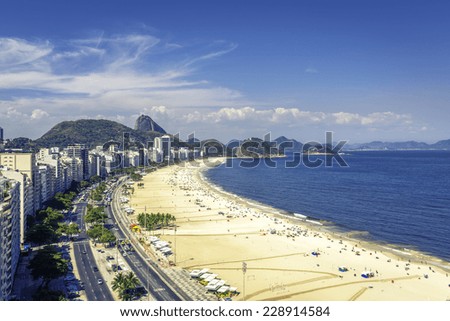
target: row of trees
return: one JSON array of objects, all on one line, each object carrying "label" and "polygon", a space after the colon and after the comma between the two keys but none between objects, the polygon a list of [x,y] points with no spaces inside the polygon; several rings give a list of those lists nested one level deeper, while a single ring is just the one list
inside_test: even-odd
[{"label": "row of trees", "polygon": [[[64,217],[60,210],[48,206],[46,209],[38,211],[33,221],[27,230],[26,239],[29,242],[39,244],[39,245],[52,243],[57,241],[60,236],[64,235],[71,236],[79,233],[79,226],[75,223],[63,223]],[[63,194],[58,196],[57,202],[64,202],[71,197],[71,193],[67,194]]]},{"label": "row of trees", "polygon": [[111,284],[113,291],[117,291],[120,299],[123,301],[131,301],[134,295],[134,291],[138,285],[140,285],[139,279],[135,275],[132,271],[125,274],[121,272],[117,273],[114,278]]},{"label": "row of trees", "polygon": [[42,278],[42,283],[40,288],[48,289],[48,285],[51,280],[65,275],[68,271],[68,261],[63,258],[61,253],[57,251],[56,247],[52,246],[47,246],[42,249],[37,251],[35,255],[30,261],[28,267],[31,270],[31,274],[34,279]]},{"label": "row of trees", "polygon": [[103,200],[104,192],[107,188],[107,185],[104,183],[100,183],[97,187],[97,188],[92,191],[90,196],[92,200],[97,201],[101,201]]},{"label": "row of trees", "polygon": [[172,215],[167,213],[161,213],[157,212],[159,213],[140,213],[137,218],[140,225],[146,229],[149,230],[153,230],[162,228],[167,227],[173,224],[176,220],[175,216]]},{"label": "row of trees", "polygon": [[28,242],[36,243],[40,245],[47,244],[44,248],[38,250],[30,261],[28,266],[34,279],[42,279],[42,282],[33,296],[33,300],[66,300],[65,295],[62,291],[49,289],[49,284],[51,280],[58,278],[67,274],[68,270],[68,260],[64,259],[62,255],[58,250],[56,246],[50,244],[58,241],[59,237],[63,235],[70,237],[81,232],[78,224],[72,222],[64,224],[64,211],[68,211],[72,208],[73,200],[81,188],[87,187],[102,179],[94,176],[89,181],[73,182],[69,190],[64,193],[56,193],[54,197],[45,203],[46,208],[37,212],[35,216],[28,220],[28,228],[26,238]]},{"label": "row of trees", "polygon": [[95,207],[89,204],[87,207],[87,212],[85,216],[85,222],[91,224],[87,232],[87,235],[94,240],[99,243],[111,243],[116,241],[116,238],[112,232],[104,227],[104,222],[107,217],[104,207]]},{"label": "row of trees", "polygon": [[100,223],[105,222],[103,221],[108,218],[105,212],[105,208],[100,206],[101,207],[95,207],[90,204],[88,204],[87,208],[87,212],[85,216],[85,222],[90,223]]},{"label": "row of trees", "polygon": [[137,173],[134,172],[130,174],[130,178],[134,181],[138,181],[142,180],[142,175],[141,175]]},{"label": "row of trees", "polygon": [[72,205],[72,201],[75,197],[76,196],[76,192],[71,190],[71,191],[64,193],[59,192],[55,194],[55,196],[44,204],[45,206],[53,208],[59,210],[68,210],[70,209]]},{"label": "row of trees", "polygon": [[95,224],[91,226],[87,232],[87,235],[94,240],[99,243],[112,243],[116,241],[116,238],[113,233],[109,230],[105,228],[103,224]]}]

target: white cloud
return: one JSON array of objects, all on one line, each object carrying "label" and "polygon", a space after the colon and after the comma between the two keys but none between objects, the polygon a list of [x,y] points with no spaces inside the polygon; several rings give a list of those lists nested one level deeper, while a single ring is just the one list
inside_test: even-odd
[{"label": "white cloud", "polygon": [[34,110],[33,110],[31,115],[31,119],[40,119],[44,117],[48,117],[50,115],[45,111],[44,111],[41,109],[36,109]]},{"label": "white cloud", "polygon": [[[104,102],[114,103],[106,108],[112,108],[120,102],[125,102],[129,99],[136,102],[140,100],[140,106],[135,111],[141,110],[143,106],[156,104],[176,106],[223,106],[238,102],[242,95],[234,90],[212,85],[205,80],[188,80],[195,70],[178,63],[168,64],[163,68],[148,68],[149,56],[154,52],[162,53],[166,50],[173,50],[172,46],[167,47],[161,40],[151,35],[141,34],[130,34],[107,37],[103,36],[94,38],[70,40],[61,45],[46,43],[33,43],[19,39],[1,38],[0,51],[0,90],[6,92],[21,90],[25,92],[19,96],[8,97],[12,101],[34,100],[33,96],[26,93],[39,91],[41,96],[52,104],[58,104],[62,107],[74,104],[102,108]],[[217,44],[214,44],[216,51],[191,57],[189,64],[221,56],[234,49],[237,45],[220,43],[223,49],[219,49]],[[12,69],[8,66],[13,63],[19,67]],[[36,68],[39,64],[43,68]]]},{"label": "white cloud", "polygon": [[338,124],[344,125],[347,124],[357,123],[361,122],[361,116],[358,114],[354,113],[340,112],[336,112],[338,113],[334,113],[331,115],[335,118],[335,122]]},{"label": "white cloud", "polygon": [[[63,43],[44,41],[31,41],[13,38],[0,38],[0,89],[2,96],[0,103],[0,121],[6,119],[11,120],[0,125],[19,136],[38,137],[59,121],[93,117],[121,121],[132,127],[139,112],[149,114],[166,130],[175,132],[181,129],[188,131],[195,129],[202,131],[205,135],[214,135],[218,128],[223,127],[222,134],[229,131],[233,134],[250,134],[254,130],[264,130],[273,128],[298,130],[302,128],[357,127],[373,130],[385,126],[398,126],[411,125],[412,120],[410,116],[389,111],[364,114],[341,111],[333,113],[295,108],[278,107],[271,109],[256,108],[254,102],[248,101],[240,91],[211,83],[206,79],[194,79],[195,67],[199,68],[202,62],[218,58],[236,49],[238,45],[222,42],[218,42],[195,49],[195,54],[189,51],[189,46],[174,45],[151,35],[143,34],[131,34],[108,36],[103,33],[99,36],[85,39],[68,40]],[[312,73],[319,72],[313,68],[308,68],[304,72]],[[25,123],[39,124],[39,126],[21,126]],[[171,59],[166,60],[166,52],[170,52]],[[246,106],[238,108],[232,106]]]},{"label": "white cloud", "polygon": [[222,56],[236,49],[239,46],[236,44],[231,44],[227,47],[229,48],[213,51],[199,57],[192,59],[185,64],[185,68],[199,62],[208,60]]},{"label": "white cloud", "polygon": [[10,69],[15,67],[33,63],[49,55],[52,51],[52,47],[49,42],[37,43],[32,43],[22,39],[10,38],[0,38],[0,69]]},{"label": "white cloud", "polygon": [[362,115],[355,113],[338,112],[336,113],[329,113],[301,110],[297,108],[287,108],[279,107],[272,109],[258,109],[251,107],[244,107],[242,108],[222,108],[217,111],[213,111],[206,113],[193,112],[184,116],[184,120],[188,122],[212,122],[216,123],[225,122],[229,122],[250,121],[259,122],[263,121],[267,123],[278,124],[296,124],[300,125],[311,124],[320,124],[325,125],[329,124],[344,125],[375,126],[382,126],[391,125],[397,123],[398,125],[409,124],[411,120],[411,116],[389,112],[381,112]]}]

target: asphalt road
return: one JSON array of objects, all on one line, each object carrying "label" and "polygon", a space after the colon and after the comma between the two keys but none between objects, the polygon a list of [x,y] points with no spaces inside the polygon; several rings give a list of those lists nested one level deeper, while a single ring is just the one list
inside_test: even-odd
[{"label": "asphalt road", "polygon": [[[76,221],[82,231],[79,235],[77,241],[73,242],[73,246],[76,264],[80,276],[80,280],[84,283],[84,288],[88,301],[113,301],[114,299],[107,285],[106,285],[99,272],[95,272],[93,268],[97,266],[94,256],[88,242],[88,238],[84,230],[85,228],[83,219],[86,209],[87,203],[79,203],[75,205],[75,212],[71,215],[76,217]],[[102,279],[103,284],[98,284],[98,279]]]},{"label": "asphalt road", "polygon": [[[173,291],[172,290],[155,270],[155,269],[159,269],[153,261],[148,261],[135,251],[128,251],[126,256],[124,258],[130,267],[139,279],[141,283],[157,301],[181,301],[182,298]],[[129,239],[122,229],[124,227],[118,224],[111,210],[111,205],[107,209],[107,213],[109,217],[109,223],[119,227],[119,230],[115,230],[116,237],[122,239]],[[183,298],[187,300],[190,298]]]}]

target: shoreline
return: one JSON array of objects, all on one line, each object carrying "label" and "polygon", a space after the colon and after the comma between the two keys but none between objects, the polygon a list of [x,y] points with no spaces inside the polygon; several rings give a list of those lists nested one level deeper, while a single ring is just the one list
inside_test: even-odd
[{"label": "shoreline", "polygon": [[[225,191],[205,177],[206,166],[192,167],[188,163],[183,167],[168,167],[147,175],[144,179],[145,187],[137,190],[130,200],[137,213],[146,208],[148,212],[166,211],[176,216],[177,233],[171,230],[156,231],[162,239],[170,243],[176,253],[177,268],[187,269],[208,268],[233,287],[243,288],[241,265],[245,260],[249,267],[246,282],[247,294],[245,299],[256,300],[348,300],[352,299],[367,300],[446,300],[450,298],[449,279],[440,263],[421,253],[412,251],[401,253],[401,246],[396,249],[386,244],[378,244],[353,237],[349,233],[339,233],[326,224],[320,225],[297,218],[287,212],[247,198]],[[364,279],[359,275],[365,271],[373,271],[374,278]],[[350,271],[343,273],[337,271],[340,265],[346,265]],[[243,301],[243,294],[235,298]],[[317,251],[320,255],[315,256],[310,253]]]},{"label": "shoreline", "polygon": [[[316,229],[320,232],[322,228],[328,233],[332,234],[333,236],[362,244],[375,250],[390,252],[391,255],[404,259],[415,259],[416,262],[426,261],[430,264],[442,269],[446,272],[450,273],[450,262],[444,259],[414,248],[407,248],[412,245],[403,245],[386,242],[382,240],[370,239],[363,238],[350,235],[356,235],[365,234],[371,237],[370,232],[366,231],[362,231],[352,230],[337,226],[335,222],[319,219],[298,213],[292,213],[282,209],[230,192],[226,191],[220,186],[212,182],[209,178],[205,176],[205,173],[218,165],[213,167],[206,168],[197,173],[198,177],[203,183],[207,187],[214,189],[217,193],[236,198],[247,205],[257,207],[263,210],[270,210],[270,214],[280,218],[289,220],[293,224],[306,225],[312,229]],[[295,214],[303,216],[303,218],[296,217]]]}]

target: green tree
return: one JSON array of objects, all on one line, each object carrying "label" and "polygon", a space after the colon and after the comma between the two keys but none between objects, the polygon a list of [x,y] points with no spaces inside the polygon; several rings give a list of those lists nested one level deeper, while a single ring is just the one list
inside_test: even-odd
[{"label": "green tree", "polygon": [[32,296],[34,301],[65,301],[67,300],[63,292],[61,291],[56,291],[50,290],[46,288],[39,288]]},{"label": "green tree", "polygon": [[88,181],[83,180],[83,181],[80,182],[80,186],[81,188],[85,188],[91,185],[90,184]]},{"label": "green tree", "polygon": [[64,234],[68,236],[68,237],[72,237],[75,234],[79,234],[80,232],[80,230],[78,224],[72,222],[68,224],[64,223],[60,223],[57,230],[57,233],[60,235]]},{"label": "green tree", "polygon": [[51,280],[62,276],[66,274],[68,270],[67,260],[63,259],[60,252],[58,252],[54,246],[46,246],[46,247],[38,251],[36,255],[31,260],[28,266],[34,279],[43,278],[43,287],[48,288],[48,284]]},{"label": "green tree", "polygon": [[91,238],[100,243],[111,243],[116,241],[116,238],[113,233],[100,224],[95,224],[87,231],[87,235]]},{"label": "green tree", "polygon": [[44,224],[35,224],[27,230],[26,235],[26,239],[28,242],[35,243],[40,245],[42,244],[55,242],[57,239],[57,235],[55,231],[50,225]]},{"label": "green tree", "polygon": [[118,292],[119,298],[123,301],[128,301],[132,299],[132,290],[136,288],[140,284],[139,280],[133,272],[129,272],[125,274],[119,272],[114,278],[111,284],[113,291]]},{"label": "green tree", "polygon": [[105,208],[103,207],[92,207],[90,204],[87,209],[87,212],[85,217],[85,221],[88,223],[98,223],[102,222],[108,217],[105,212]]},{"label": "green tree", "polygon": [[98,183],[102,181],[102,178],[100,177],[101,176],[95,175],[90,178],[90,182],[93,184]]},{"label": "green tree", "polygon": [[141,175],[137,173],[132,173],[131,172],[130,177],[133,181],[138,181],[142,180],[142,175]]},{"label": "green tree", "polygon": [[64,219],[64,215],[59,211],[51,208],[47,208],[46,210],[47,216],[43,219],[43,223],[53,227],[55,230],[58,226],[58,222],[62,221]]}]

